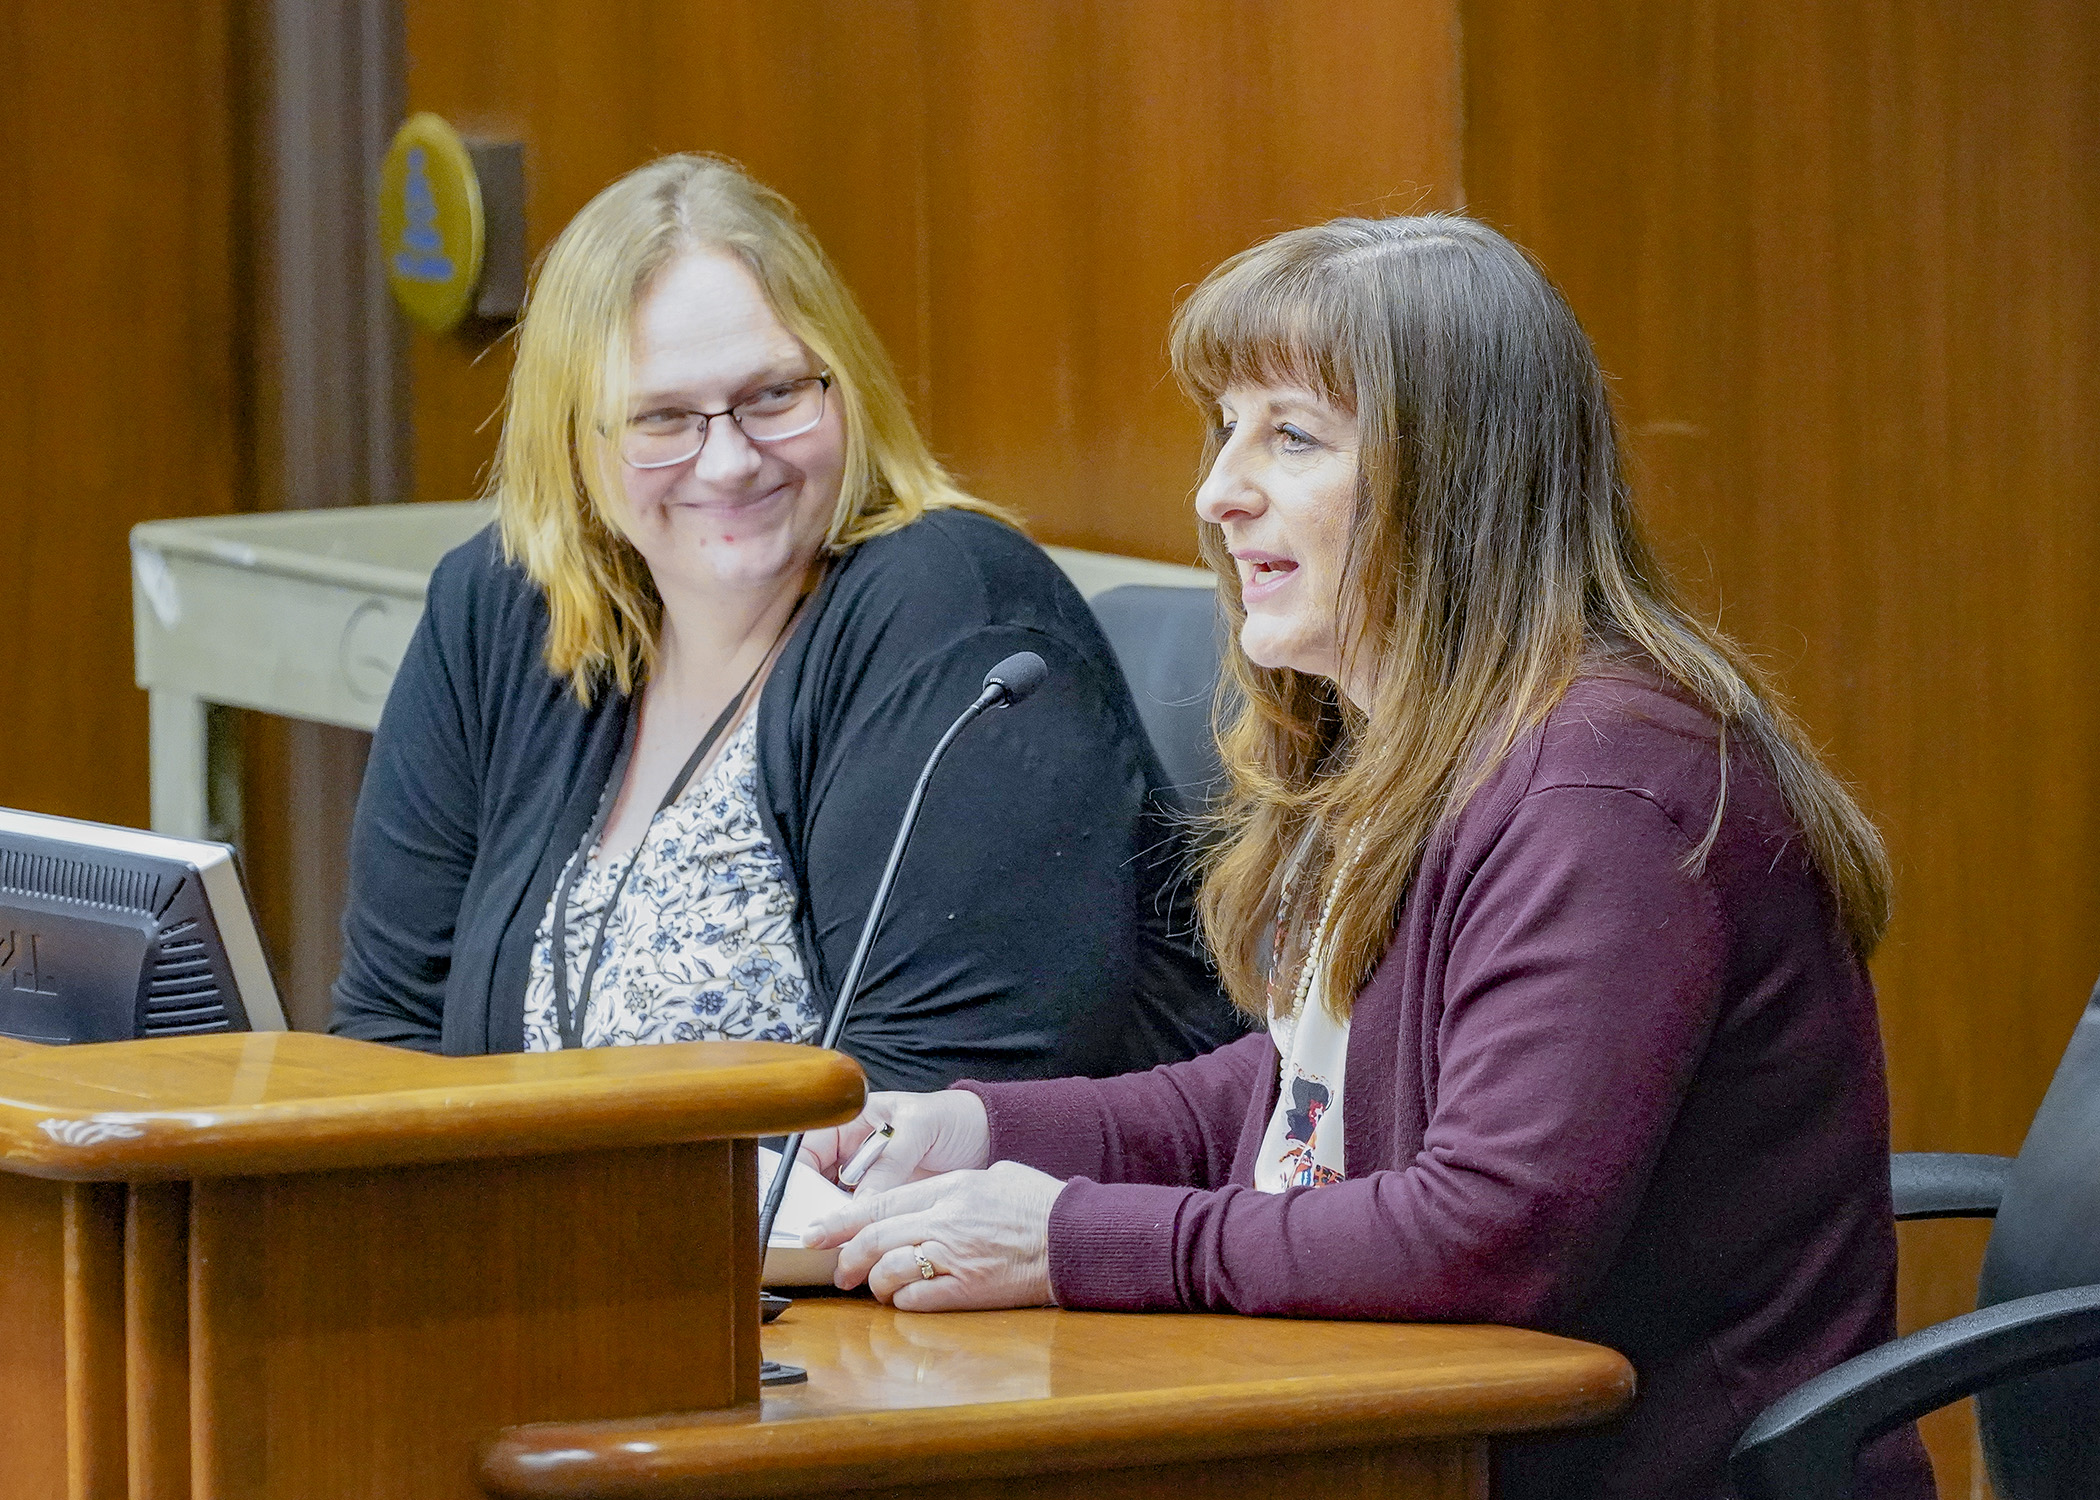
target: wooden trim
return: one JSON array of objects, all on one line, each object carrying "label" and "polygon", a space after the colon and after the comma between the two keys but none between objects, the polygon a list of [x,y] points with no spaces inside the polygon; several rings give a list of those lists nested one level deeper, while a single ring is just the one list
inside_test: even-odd
[{"label": "wooden trim", "polygon": [[[738,1305],[757,1306],[762,1289],[763,1253],[755,1220],[749,1233],[732,1240],[733,1263],[729,1272],[732,1297]],[[748,1394],[741,1399],[755,1400],[759,1389],[760,1366],[763,1360],[759,1324],[740,1320],[731,1325],[730,1367],[737,1391]],[[742,1139],[730,1142],[732,1170],[731,1200],[733,1204],[758,1203],[761,1195],[758,1167],[758,1141]]]},{"label": "wooden trim", "polygon": [[[246,0],[256,99],[248,113],[254,164],[245,215],[253,260],[251,329],[256,508],[311,509],[406,499],[412,435],[404,333],[384,280],[376,244],[376,170],[403,112],[405,65],[399,0]],[[217,798],[214,810],[243,850],[252,891],[292,1026],[315,1031],[326,1025],[340,956],[340,919],[347,895],[348,835],[370,737],[310,721],[242,716],[235,795]]]},{"label": "wooden trim", "polygon": [[0,1456],[0,1500],[48,1500],[67,1491],[67,1354],[65,1272],[64,1185],[0,1174]]},{"label": "wooden trim", "polygon": [[448,1058],[324,1035],[253,1033],[155,1039],[67,1048],[0,1049],[0,1158],[10,1172],[68,1180],[146,1180],[245,1173],[314,1171],[768,1135],[850,1120],[865,1096],[858,1064],[834,1051],[777,1043],[708,1042]]},{"label": "wooden trim", "polygon": [[387,291],[376,245],[376,173],[402,112],[404,73],[399,0],[348,0],[321,6],[306,0],[252,0],[257,31],[259,184],[251,209],[259,254],[257,325],[260,509],[302,509],[402,499],[408,438],[407,387],[400,326]]},{"label": "wooden trim", "polygon": [[[1075,1472],[1032,1472],[1024,1475],[891,1485],[842,1492],[816,1487],[800,1492],[815,1500],[849,1492],[859,1500],[1163,1500],[1248,1500],[1254,1497],[1318,1496],[1322,1500],[1488,1500],[1489,1444],[1475,1440],[1448,1440],[1251,1457],[1234,1457],[1122,1468],[1090,1468]],[[681,1500],[703,1492],[675,1483],[643,1487],[567,1492],[579,1500]]]},{"label": "wooden trim", "polygon": [[189,1187],[181,1181],[132,1185],[128,1194],[123,1297],[125,1326],[124,1367],[128,1414],[129,1500],[186,1500],[190,1492],[189,1451],[189,1228]]},{"label": "wooden trim", "polygon": [[1338,1450],[1365,1450],[1579,1425],[1614,1415],[1633,1395],[1633,1370],[1617,1353],[1591,1345],[1509,1328],[1341,1323],[1196,1315],[1124,1315],[1051,1310],[939,1315],[900,1314],[861,1299],[802,1300],[764,1335],[770,1356],[809,1369],[809,1383],[767,1392],[759,1406],[717,1413],[516,1428],[485,1451],[482,1487],[509,1500],[554,1496],[777,1497],[1251,1460]]},{"label": "wooden trim", "polygon": [[125,1425],[123,1256],[124,1188],[108,1183],[67,1183],[62,1193],[64,1260],[65,1397],[67,1448],[67,1493],[70,1500],[124,1500],[127,1490]]},{"label": "wooden trim", "polygon": [[[269,1405],[257,1319],[264,1290],[255,1284],[266,1189],[262,1179],[240,1178],[198,1185],[193,1191],[187,1286],[190,1477],[194,1500],[236,1500],[266,1494],[266,1421]],[[329,1397],[308,1389],[287,1400],[302,1407]]]}]

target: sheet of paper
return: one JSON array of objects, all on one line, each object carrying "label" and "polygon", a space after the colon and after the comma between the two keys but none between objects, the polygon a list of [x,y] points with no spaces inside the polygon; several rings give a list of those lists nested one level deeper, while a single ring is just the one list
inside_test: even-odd
[{"label": "sheet of paper", "polygon": [[[837,1250],[804,1250],[804,1230],[815,1220],[826,1215],[851,1196],[799,1160],[793,1166],[766,1253],[763,1275],[764,1284],[779,1286],[814,1286],[830,1284],[837,1257]],[[761,1203],[781,1160],[779,1154],[761,1145],[758,1155]]]},{"label": "sheet of paper", "polygon": [[[785,1194],[770,1237],[769,1247],[802,1248],[807,1227],[849,1200],[850,1195],[798,1159],[791,1170]],[[780,1163],[780,1154],[761,1145],[759,1152],[760,1199],[762,1203]]]}]

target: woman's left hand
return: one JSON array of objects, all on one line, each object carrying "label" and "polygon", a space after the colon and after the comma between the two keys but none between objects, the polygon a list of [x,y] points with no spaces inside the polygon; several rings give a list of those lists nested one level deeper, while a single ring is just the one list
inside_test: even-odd
[{"label": "woman's left hand", "polygon": [[1046,1235],[1052,1206],[1066,1184],[1046,1174],[1014,1162],[999,1162],[984,1170],[956,1171],[855,1199],[816,1226],[806,1241],[810,1248],[841,1247],[834,1282],[843,1289],[866,1283],[877,1299],[905,1311],[936,1311],[1042,1305],[1051,1301]]}]

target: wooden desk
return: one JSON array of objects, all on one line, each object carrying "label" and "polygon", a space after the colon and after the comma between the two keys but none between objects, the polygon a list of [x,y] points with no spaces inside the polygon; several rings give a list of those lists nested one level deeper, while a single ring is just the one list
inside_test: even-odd
[{"label": "wooden desk", "polygon": [[840,1054],[776,1044],[707,1043],[444,1059],[325,1036],[277,1033],[164,1039],[57,1049],[0,1041],[0,1500],[397,1500],[467,1500],[477,1445],[509,1422],[753,1404],[757,1395],[757,1162],[751,1138],[850,1119],[864,1096],[859,1068]]},{"label": "wooden desk", "polygon": [[778,1497],[854,1493],[919,1500],[989,1500],[995,1496],[1159,1497],[1482,1497],[1491,1436],[1588,1423],[1610,1416],[1632,1396],[1633,1373],[1622,1357],[1595,1346],[1509,1329],[1034,1310],[975,1314],[899,1314],[862,1299],[819,1298],[800,1301],[762,1335],[767,1356],[808,1367],[808,1384],[765,1391],[759,1403],[725,1411],[616,1422],[527,1426],[508,1431],[483,1456],[482,1487],[505,1500]]}]

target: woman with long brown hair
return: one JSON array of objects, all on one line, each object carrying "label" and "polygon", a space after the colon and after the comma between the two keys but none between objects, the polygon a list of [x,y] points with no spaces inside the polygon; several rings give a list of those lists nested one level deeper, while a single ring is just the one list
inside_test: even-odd
[{"label": "woman with long brown hair", "polygon": [[[1522,251],[1476,221],[1435,216],[1334,223],[1284,234],[1220,266],[1178,314],[1175,370],[1217,425],[1196,506],[1234,636],[1223,752],[1231,780],[1200,897],[1206,935],[1230,994],[1268,1029],[1204,1058],[1111,1080],[962,1086],[938,1095],[874,1095],[861,1120],[812,1142],[827,1167],[888,1122],[896,1135],[825,1238],[842,1246],[838,1277],[910,1310],[1015,1304],[1511,1323],[1596,1339],[1628,1354],[1640,1375],[1636,1403],[1605,1429],[1504,1447],[1496,1459],[1499,1495],[1722,1496],[1726,1455],[1747,1418],[1798,1381],[1894,1335],[1884,1069],[1866,960],[1889,917],[1889,869],[1877,833],[1745,657],[1680,603],[1643,538],[1623,474],[1604,375],[1568,306]],[[1922,1447],[1906,1428],[1865,1455],[1860,1493],[1930,1495]]]}]

